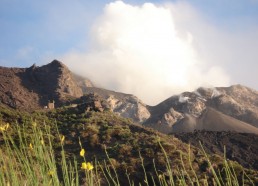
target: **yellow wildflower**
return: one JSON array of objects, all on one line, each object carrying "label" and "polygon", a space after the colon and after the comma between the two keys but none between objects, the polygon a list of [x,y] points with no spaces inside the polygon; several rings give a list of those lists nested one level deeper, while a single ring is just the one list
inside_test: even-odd
[{"label": "yellow wildflower", "polygon": [[95,167],[89,162],[85,163],[87,162],[83,162],[81,168],[81,169],[89,171],[93,169]]},{"label": "yellow wildflower", "polygon": [[94,167],[92,164],[88,162],[87,164],[87,168],[88,170],[92,170]]},{"label": "yellow wildflower", "polygon": [[54,175],[54,171],[52,170],[51,169],[48,173],[49,176],[53,176]]},{"label": "yellow wildflower", "polygon": [[45,144],[43,139],[40,140],[40,141],[43,146]]},{"label": "yellow wildflower", "polygon": [[83,161],[81,168],[81,169],[85,169],[86,171],[87,167],[87,164],[84,162]]},{"label": "yellow wildflower", "polygon": [[32,122],[32,126],[35,127],[37,126],[37,123],[36,122]]},{"label": "yellow wildflower", "polygon": [[30,142],[29,147],[32,151],[33,150],[33,146]]},{"label": "yellow wildflower", "polygon": [[5,124],[4,126],[0,126],[0,131],[6,131],[9,127],[9,123]]},{"label": "yellow wildflower", "polygon": [[80,156],[84,157],[85,152],[86,151],[82,148],[80,152]]},{"label": "yellow wildflower", "polygon": [[3,126],[0,126],[0,131],[5,131],[7,129]]}]

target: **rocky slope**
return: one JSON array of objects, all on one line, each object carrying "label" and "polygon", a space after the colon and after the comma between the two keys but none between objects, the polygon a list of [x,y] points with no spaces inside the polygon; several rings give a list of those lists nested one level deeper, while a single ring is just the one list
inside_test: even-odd
[{"label": "rocky slope", "polygon": [[21,74],[25,74],[26,69],[13,68],[9,68],[1,67],[0,70],[0,103],[5,104],[13,108],[17,108],[25,106],[26,107],[30,108],[37,107],[39,100],[39,98],[37,94],[28,89],[24,86],[22,86],[22,79],[20,78]]},{"label": "rocky slope", "polygon": [[214,109],[207,107],[204,111],[200,117],[196,118],[194,116],[188,115],[187,115],[181,120],[175,124],[173,126],[172,132],[176,133],[177,132],[191,132],[195,130],[217,131],[232,131],[246,133],[253,133],[258,134],[258,128],[229,116],[217,111]]},{"label": "rocky slope", "polygon": [[0,67],[0,102],[13,108],[31,110],[43,108],[45,106],[50,102],[55,101],[57,107],[67,103],[72,103],[75,98],[79,98],[85,94],[93,93],[99,97],[95,99],[105,100],[108,108],[112,111],[123,117],[130,118],[137,122],[143,123],[150,115],[146,105],[136,97],[132,95],[116,92],[94,87],[93,83],[88,79],[72,73],[62,62],[55,60],[48,64],[40,67],[34,65],[29,68],[12,68]]},{"label": "rocky slope", "polygon": [[257,142],[258,138],[258,135],[245,133],[223,132],[199,131],[196,131],[192,133],[179,133],[174,135],[184,142],[189,143],[194,146],[200,147],[200,141],[204,148],[207,153],[214,154],[218,154],[224,157],[224,152],[227,158],[238,162],[242,165],[248,168],[252,168],[253,169],[258,170],[258,146]]},{"label": "rocky slope", "polygon": [[[137,122],[144,122],[150,115],[146,105],[136,97],[132,95],[116,92],[94,87],[93,83],[88,79],[72,73],[62,62],[55,60],[48,64],[40,67],[34,65],[29,68],[10,68],[0,67],[0,102],[13,108],[31,110],[43,108],[45,106],[50,102],[55,101],[57,107],[67,103],[72,103],[74,99],[79,98],[86,94],[94,93],[94,98],[100,102],[104,100],[106,105],[102,106],[108,108],[112,111],[123,117],[132,119]],[[85,97],[79,100],[85,102],[86,102]]]},{"label": "rocky slope", "polygon": [[239,85],[234,85],[230,87],[206,88],[200,88],[193,92],[185,92],[179,95],[173,96],[153,107],[149,107],[151,117],[143,123],[145,125],[166,133],[175,132],[191,132],[195,130],[202,130],[202,129],[214,131],[232,131],[253,133],[257,133],[258,119],[258,106],[257,102],[258,98],[258,92],[249,88]]},{"label": "rocky slope", "polygon": [[100,96],[101,96],[101,98],[105,100],[110,110],[118,115],[126,118],[130,118],[134,121],[139,123],[143,123],[145,121],[150,117],[150,113],[148,109],[146,104],[145,104],[139,99],[135,96],[128,94],[121,93],[108,90],[94,87],[88,87],[85,91],[85,93],[94,93]]},{"label": "rocky slope", "polygon": [[257,133],[258,121],[258,92],[249,88],[240,85],[236,85],[229,87],[207,88],[200,88],[193,92],[185,92],[179,95],[173,96],[155,106],[149,106],[144,103],[133,95],[116,92],[100,88],[94,87],[90,80],[72,73],[65,65],[55,60],[48,64],[40,67],[34,65],[29,68],[10,68],[0,67],[0,102],[13,108],[32,110],[42,108],[50,101],[55,101],[57,106],[69,103],[73,103],[74,99],[80,98],[85,94],[94,93],[93,99],[98,100],[101,104],[106,103],[100,107],[108,108],[113,112],[123,117],[132,119],[133,121],[158,130],[164,133],[179,132],[189,132],[203,129],[216,131],[225,130]]},{"label": "rocky slope", "polygon": [[228,115],[240,120],[248,123],[257,127],[258,127],[258,91],[249,88],[241,85],[234,85],[234,86],[222,88],[217,88],[218,92],[219,90],[220,95],[211,100],[210,99],[208,104],[212,107],[221,112]]},{"label": "rocky slope", "polygon": [[28,110],[32,110],[36,108],[43,108],[43,106],[47,105],[49,101],[55,101],[58,106],[63,102],[69,98],[77,98],[83,95],[82,90],[76,82],[73,76],[67,67],[60,62],[55,60],[50,63],[41,67],[38,67],[34,65],[29,68],[10,68],[0,67],[0,102],[14,108],[22,108]]}]

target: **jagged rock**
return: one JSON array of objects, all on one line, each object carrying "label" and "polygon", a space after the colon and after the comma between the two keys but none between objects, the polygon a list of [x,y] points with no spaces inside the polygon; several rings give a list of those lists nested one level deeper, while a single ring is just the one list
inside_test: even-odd
[{"label": "jagged rock", "polygon": [[74,79],[72,74],[68,68],[63,64],[60,62],[56,60],[55,60],[50,63],[50,64],[37,68],[33,70],[33,74],[38,83],[40,83],[44,87],[44,91],[47,92],[54,92],[55,95],[52,96],[56,97],[60,96],[61,98],[66,96],[66,95],[74,97],[79,97],[83,95],[81,90],[78,85]]},{"label": "jagged rock", "polygon": [[160,122],[160,123],[170,126],[168,127],[172,127],[175,123],[183,118],[184,118],[183,114],[180,114],[182,113],[176,111],[172,108],[168,111],[170,112],[165,113],[162,118]]},{"label": "jagged rock", "polygon": [[0,95],[1,103],[3,103],[14,108],[22,108],[28,110],[32,110],[36,108],[43,108],[50,101],[55,101],[57,106],[64,102],[70,98],[77,98],[83,95],[81,88],[79,87],[72,74],[66,66],[60,62],[55,60],[50,63],[44,66],[38,67],[34,64],[29,68],[12,68],[0,67]]},{"label": "jagged rock", "polygon": [[92,93],[89,94],[84,96],[79,100],[81,100],[81,104],[80,104],[76,107],[82,112],[94,111],[99,112],[103,112],[104,110],[109,108],[105,101],[99,95]]},{"label": "jagged rock", "polygon": [[87,93],[96,93],[102,97],[104,99],[105,99],[111,111],[114,112],[119,115],[126,118],[130,118],[136,122],[142,123],[147,120],[150,116],[150,113],[147,107],[149,107],[136,97],[132,95],[111,91],[99,88],[93,87],[89,87],[86,92]]}]

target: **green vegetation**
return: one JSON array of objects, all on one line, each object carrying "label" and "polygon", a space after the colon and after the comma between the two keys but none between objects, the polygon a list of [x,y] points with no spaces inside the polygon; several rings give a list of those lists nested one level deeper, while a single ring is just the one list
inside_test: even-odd
[{"label": "green vegetation", "polygon": [[83,184],[88,185],[160,185],[164,186],[169,185],[258,185],[258,175],[257,171],[245,169],[236,162],[228,161],[224,158],[216,155],[208,155],[202,150],[190,146],[171,136],[164,135],[152,130],[133,124],[130,120],[119,117],[110,112],[81,112],[75,108],[63,108],[48,112],[39,111],[32,113],[23,113],[1,107],[0,112],[1,119],[0,124],[0,185],[79,185]]}]

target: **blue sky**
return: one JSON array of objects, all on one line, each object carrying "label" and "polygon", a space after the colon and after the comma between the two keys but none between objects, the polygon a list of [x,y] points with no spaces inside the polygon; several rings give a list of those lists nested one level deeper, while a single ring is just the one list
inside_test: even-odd
[{"label": "blue sky", "polygon": [[[89,28],[95,18],[99,15],[106,4],[113,1],[107,0],[97,0],[93,1],[81,0],[70,1],[66,0],[59,1],[17,0],[0,0],[0,23],[1,27],[0,42],[0,65],[11,66],[27,66],[34,62],[42,63],[44,56],[49,56],[56,57],[74,48],[86,47],[79,42],[86,39]],[[234,29],[240,25],[247,26],[253,24],[258,24],[258,1],[254,0],[192,0],[188,2],[201,12],[204,16],[219,27],[226,27]],[[165,1],[153,0],[147,1],[143,0],[133,1],[127,0],[126,3],[133,4],[141,4],[146,2],[150,2],[158,4],[166,2],[178,2],[176,1]]]},{"label": "blue sky", "polygon": [[[109,4],[115,1],[105,0],[97,0],[93,1],[81,0],[59,0],[53,1],[47,0],[43,1],[35,0],[0,0],[0,23],[1,27],[0,36],[0,66],[7,66],[28,67],[35,63],[38,65],[46,64],[55,58],[65,60],[65,56],[73,52],[77,53],[86,53],[92,49],[92,29],[99,18],[105,14],[103,9]],[[125,0],[124,3],[128,5],[141,7],[144,3],[148,2],[158,7],[168,7],[170,4],[177,9],[173,15],[174,24],[178,32],[190,33],[194,40],[193,47],[197,52],[199,57],[204,61],[206,66],[219,66],[230,79],[230,84],[240,83],[258,89],[257,81],[258,77],[256,70],[258,67],[257,59],[258,35],[258,0],[198,0],[184,1],[178,0],[170,1],[152,0],[148,1],[140,0]],[[76,67],[67,59],[67,65],[76,71]],[[106,88],[114,88],[119,85],[115,85]]]}]

